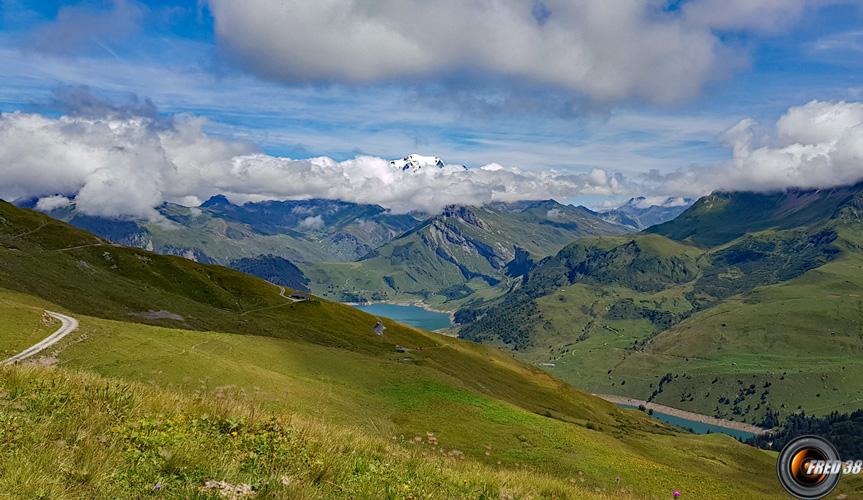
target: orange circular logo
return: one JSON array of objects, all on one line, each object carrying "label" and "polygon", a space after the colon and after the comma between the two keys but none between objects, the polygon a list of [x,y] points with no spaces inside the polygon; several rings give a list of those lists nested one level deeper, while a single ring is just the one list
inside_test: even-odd
[{"label": "orange circular logo", "polygon": [[822,498],[830,493],[837,486],[841,473],[841,461],[838,453],[831,443],[817,436],[801,436],[788,443],[783,449],[779,456],[777,464],[777,472],[780,483],[787,492],[796,498],[806,500],[814,500]]}]

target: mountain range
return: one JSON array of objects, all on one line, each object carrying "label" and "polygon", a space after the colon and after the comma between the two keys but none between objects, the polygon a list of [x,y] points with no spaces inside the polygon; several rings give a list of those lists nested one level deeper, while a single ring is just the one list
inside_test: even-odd
[{"label": "mountain range", "polygon": [[285,497],[384,497],[388,496],[463,497],[550,496],[565,498],[660,497],[675,489],[713,498],[779,498],[777,488],[762,479],[773,468],[773,458],[726,436],[694,436],[658,422],[637,411],[619,409],[495,349],[415,329],[313,296],[295,301],[275,285],[227,268],[121,246],[47,216],[0,201],[0,349],[15,353],[57,328],[44,312],[56,311],[79,320],[80,326],[32,363],[0,369],[0,400],[4,448],[15,453],[0,455],[0,468],[21,472],[1,478],[21,496],[138,497],[156,494],[183,498],[206,494],[209,488]]},{"label": "mountain range", "polygon": [[518,275],[517,262],[538,259],[554,253],[575,238],[588,235],[624,234],[628,229],[601,219],[596,213],[582,207],[563,205],[552,200],[531,202],[497,203],[481,207],[448,206],[441,214],[428,218],[409,231],[383,245],[355,262],[319,264],[308,273],[314,290],[343,301],[388,300],[421,300],[435,305],[453,301],[457,303],[479,291],[503,294],[511,280]]},{"label": "mountain range", "polygon": [[[157,207],[159,220],[139,220],[97,217],[79,212],[75,203],[49,211],[50,215],[116,243],[184,257],[200,262],[226,265],[295,289],[310,289],[326,297],[351,302],[381,300],[419,302],[451,310],[478,294],[486,297],[504,294],[523,274],[527,265],[558,251],[573,240],[583,236],[619,235],[673,218],[683,201],[671,198],[662,200],[633,199],[617,211],[601,213],[579,206],[566,205],[550,200],[490,203],[482,207],[450,206],[438,214],[395,214],[381,206],[320,199],[232,203],[225,195],[215,195],[196,208],[167,203]],[[389,163],[392,168],[416,173],[426,169],[467,167],[447,165],[438,157],[413,154]],[[21,207],[35,208],[36,199],[15,202]]]},{"label": "mountain range", "polygon": [[[48,212],[52,216],[121,244],[149,249],[160,253],[183,256],[202,262],[227,264],[238,259],[272,254],[297,262],[332,261],[350,261],[358,258],[415,226],[420,221],[412,215],[395,215],[376,205],[365,205],[333,200],[271,201],[235,205],[224,196],[217,194],[196,208],[166,203],[157,208],[162,220],[155,221],[116,219],[91,216],[78,212],[74,204]],[[33,203],[18,204],[27,207]]]},{"label": "mountain range", "polygon": [[863,396],[863,333],[863,219],[863,184],[820,190],[791,190],[775,193],[718,192],[700,199],[678,217],[637,234],[611,238],[583,238],[533,265],[521,286],[500,298],[468,304],[456,313],[462,337],[511,348],[524,360],[549,366],[553,373],[592,392],[621,394],[714,416],[759,424],[803,410],[812,415],[854,409]]},{"label": "mountain range", "polygon": [[[589,484],[602,484],[609,474],[641,472],[645,464],[695,463],[685,487],[717,496],[762,498],[773,493],[760,482],[772,462],[751,448],[686,436],[619,410],[580,391],[630,397],[727,419],[770,427],[803,411],[812,416],[853,409],[863,398],[863,297],[863,184],[824,190],[792,190],[776,193],[720,192],[699,199],[676,218],[635,233],[593,211],[548,200],[490,204],[483,207],[452,206],[429,218],[395,215],[376,207],[321,200],[235,204],[219,196],[198,207],[161,206],[167,223],[87,218],[69,207],[59,214],[81,225],[93,223],[115,241],[85,232],[35,212],[0,202],[0,309],[18,325],[37,320],[41,310],[62,311],[82,319],[82,332],[43,361],[111,377],[171,387],[182,394],[145,397],[184,398],[187,391],[252,391],[278,412],[286,410],[357,428],[356,416],[375,408],[358,432],[395,437],[396,446],[416,446],[412,434],[436,448],[440,435],[455,452],[490,465],[541,464],[569,477],[574,465],[546,440],[564,440],[598,471],[582,473]],[[271,284],[222,267],[119,245],[123,237],[175,231],[174,238],[192,242],[193,227],[212,238],[175,248],[214,260],[201,248],[233,248],[219,236],[234,230],[250,231],[254,238],[292,238],[298,242],[352,230],[359,212],[387,231],[386,241],[352,262],[295,262],[271,253],[229,260],[232,267],[266,278]],[[418,299],[456,305],[459,337],[488,347],[414,330],[314,296],[296,303],[271,283],[347,299]],[[31,384],[86,384],[63,371],[60,375],[33,371]],[[670,484],[662,479],[632,485],[636,496],[654,496]],[[717,479],[716,464],[745,463],[754,469],[733,468],[734,483]],[[26,345],[26,338],[10,333],[3,349],[12,353]],[[129,238],[138,246],[155,246],[155,239]],[[25,408],[19,418],[40,419]],[[211,467],[201,455],[198,470]]]}]

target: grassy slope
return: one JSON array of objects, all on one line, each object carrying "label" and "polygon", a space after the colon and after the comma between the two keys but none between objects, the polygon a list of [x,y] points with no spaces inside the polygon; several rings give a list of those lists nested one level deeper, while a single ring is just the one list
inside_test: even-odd
[{"label": "grassy slope", "polygon": [[[739,271],[751,262],[744,259],[725,269],[713,269],[706,264],[736,249],[767,247],[798,234],[794,231],[769,231],[737,239],[697,257],[704,271],[691,281],[656,291],[636,291],[623,280],[619,282],[568,284],[545,291],[535,302],[537,307],[530,321],[532,343],[518,354],[531,363],[553,363],[550,372],[590,392],[623,394],[647,400],[667,373],[674,377],[655,398],[658,403],[716,416],[759,423],[769,409],[785,415],[801,407],[810,413],[824,414],[834,410],[847,411],[863,406],[863,363],[859,362],[863,346],[863,298],[863,258],[859,250],[863,234],[855,224],[832,224],[838,235],[835,247],[841,251],[841,257],[794,278],[729,297],[697,313],[692,298],[733,283],[747,285],[746,280],[773,280],[795,270],[800,252],[777,259],[772,256],[764,271]],[[671,328],[637,315],[612,314],[613,306],[628,298],[634,305],[685,319]],[[654,255],[673,255],[660,242],[675,248],[678,244],[654,235]],[[615,276],[610,267],[603,272],[603,277]],[[709,287],[698,285],[705,282],[709,274]],[[647,344],[646,350],[633,349]]]},{"label": "grassy slope", "polygon": [[[64,391],[46,390],[45,381],[69,377],[67,370],[87,370],[120,379],[144,382],[178,391],[193,401],[201,400],[217,405],[256,404],[263,413],[289,414],[336,426],[407,450],[420,449],[434,455],[464,454],[471,467],[487,467],[495,476],[508,477],[521,471],[535,474],[528,485],[575,481],[578,487],[567,494],[581,499],[580,488],[607,493],[619,490],[613,478],[621,476],[621,487],[639,496],[661,497],[678,487],[692,495],[735,498],[765,496],[776,492],[776,486],[763,480],[772,465],[773,456],[741,445],[724,436],[684,436],[646,424],[637,412],[620,413],[609,406],[610,415],[582,414],[591,421],[577,420],[575,424],[544,416],[481,394],[464,381],[404,360],[415,354],[402,354],[390,360],[282,339],[169,329],[80,316],[81,330],[68,338],[50,355],[58,357],[61,375],[43,376],[38,397],[69,406]],[[203,435],[194,460],[205,464],[196,467],[162,464],[134,479],[134,487],[159,481],[175,483],[178,488],[188,487],[186,475],[222,473],[219,479],[250,481],[259,485],[265,478],[239,470],[222,471],[207,462],[212,437]],[[184,422],[152,412],[148,420],[155,421],[161,433],[152,439],[167,440],[172,432],[188,433]],[[39,302],[19,295],[4,293],[6,301]],[[162,443],[161,448],[182,449],[180,443]],[[428,432],[438,439],[436,448],[428,442]],[[730,485],[722,477],[737,476],[737,484]],[[116,462],[119,449],[104,460]],[[149,451],[160,456],[171,453],[158,449]],[[322,468],[336,467],[326,458]],[[91,384],[103,388],[104,381]],[[573,417],[550,413],[557,418]],[[476,368],[462,367],[468,373]]]},{"label": "grassy slope", "polygon": [[[374,318],[344,306],[318,301],[286,305],[272,286],[232,271],[110,246],[40,215],[0,205],[1,279],[4,286],[39,295],[41,299],[4,291],[4,301],[67,311],[82,319],[82,331],[64,342],[59,357],[62,364],[118,376],[179,387],[188,393],[200,389],[202,377],[206,394],[233,392],[229,389],[214,390],[225,381],[245,390],[247,397],[260,397],[272,408],[282,408],[358,427],[378,437],[409,441],[412,433],[436,432],[447,449],[457,443],[471,459],[502,464],[499,468],[553,471],[557,476],[608,489],[611,478],[619,474],[639,495],[665,495],[672,486],[728,497],[762,496],[777,490],[763,479],[772,465],[772,458],[721,436],[695,437],[674,435],[634,412],[624,412],[573,389],[494,350],[390,324],[384,338],[370,334]],[[199,332],[128,324],[131,313],[163,308],[187,317],[173,327],[197,328]],[[424,350],[395,354],[395,343]],[[716,463],[727,464],[727,474],[714,475]],[[206,332],[223,328],[246,336]],[[734,469],[742,475],[727,483]]]},{"label": "grassy slope", "polygon": [[[473,311],[468,308],[460,312],[465,315],[472,314],[479,320],[462,328],[461,335],[476,341],[502,341],[526,355],[545,356],[548,348],[572,345],[590,335],[593,328],[601,326],[595,319],[606,315],[613,303],[623,298],[644,297],[678,283],[684,285],[697,276],[697,264],[703,254],[699,249],[652,235],[637,235],[630,237],[583,238],[565,248],[555,256],[543,260],[531,273],[527,284],[496,301],[481,305]],[[578,300],[578,294],[568,301],[558,296],[553,302],[549,297],[568,288],[573,283],[587,285],[588,295],[602,298],[600,302],[586,297],[584,301]],[[625,289],[631,290],[621,296]]]},{"label": "grassy slope", "polygon": [[0,336],[3,340],[0,346],[0,360],[10,357],[45,338],[61,324],[57,321],[45,315],[43,309],[39,307],[31,307],[17,300],[13,301],[6,296],[0,296]]},{"label": "grassy slope", "polygon": [[206,480],[226,481],[234,485],[249,484],[263,498],[479,498],[527,496],[594,498],[630,498],[625,484],[602,495],[588,485],[541,473],[489,467],[472,460],[462,460],[434,452],[427,441],[404,447],[379,437],[281,414],[272,414],[244,401],[192,398],[185,394],[74,372],[39,369],[0,369],[0,489],[25,498],[219,498],[217,492],[200,490]]},{"label": "grassy slope", "polygon": [[[698,314],[656,337],[645,352],[634,354],[614,369],[614,379],[630,379],[625,389],[618,387],[619,392],[642,395],[653,392],[649,385],[666,373],[687,373],[687,377],[668,384],[657,398],[658,402],[705,413],[740,419],[745,416],[734,414],[734,401],[743,389],[754,383],[758,391],[744,398],[737,406],[744,410],[751,406],[747,420],[754,421],[768,407],[785,414],[801,407],[811,414],[826,414],[833,410],[850,411],[863,407],[863,363],[861,356],[863,349],[863,257],[851,254],[789,282],[765,287],[743,297],[733,297],[717,307]],[[732,404],[722,404],[717,399],[724,396],[732,400]]]},{"label": "grassy slope", "polygon": [[767,193],[735,192],[717,192],[699,199],[695,204],[674,220],[648,228],[646,232],[663,235],[675,240],[687,240],[706,247],[716,246],[733,240],[749,232],[771,229],[786,229],[822,223],[832,217],[838,208],[850,202],[860,191],[861,185],[821,190],[791,190],[787,192]]}]

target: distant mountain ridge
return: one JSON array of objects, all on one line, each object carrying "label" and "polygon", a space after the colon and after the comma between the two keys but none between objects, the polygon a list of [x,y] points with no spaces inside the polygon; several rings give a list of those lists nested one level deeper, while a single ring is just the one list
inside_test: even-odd
[{"label": "distant mountain ridge", "polygon": [[617,208],[601,212],[602,216],[605,220],[626,226],[636,230],[642,230],[674,219],[695,202],[693,199],[681,197],[669,197],[659,200],[642,197],[630,198],[624,205]]},{"label": "distant mountain ridge", "polygon": [[646,231],[678,240],[687,240],[700,245],[709,246],[725,243],[750,232],[772,229],[786,229],[823,223],[839,218],[843,212],[852,219],[859,215],[863,188],[863,182],[854,185],[825,189],[791,189],[779,192],[766,193],[752,192],[715,192],[700,199],[674,220],[650,228]]},{"label": "distant mountain ridge", "polygon": [[355,263],[345,264],[321,264],[318,270],[310,272],[314,290],[325,295],[353,301],[403,299],[442,301],[463,299],[479,289],[496,286],[511,276],[510,271],[517,268],[524,273],[524,266],[507,267],[519,255],[522,263],[552,254],[576,238],[585,236],[626,234],[628,228],[602,220],[597,214],[583,207],[564,205],[552,200],[494,203],[482,207],[448,206],[441,213],[426,220],[410,231],[378,248]]},{"label": "distant mountain ridge", "polygon": [[185,256],[201,262],[226,264],[239,259],[270,254],[296,262],[321,261],[350,261],[358,258],[415,226],[420,221],[412,215],[391,213],[382,207],[332,200],[264,201],[239,205],[232,203],[224,195],[215,195],[196,208],[166,203],[156,209],[165,221],[128,220],[89,216],[78,212],[74,204],[48,212],[53,216],[118,243],[162,253]]}]

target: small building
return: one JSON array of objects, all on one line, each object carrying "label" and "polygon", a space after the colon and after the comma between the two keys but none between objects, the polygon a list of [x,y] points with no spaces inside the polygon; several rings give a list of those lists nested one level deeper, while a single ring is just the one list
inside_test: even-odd
[{"label": "small building", "polygon": [[373,330],[375,334],[379,336],[383,335],[386,328],[384,324],[380,321],[378,321],[375,325]]},{"label": "small building", "polygon": [[309,293],[305,292],[292,292],[289,296],[289,298],[295,301],[306,301],[310,299],[310,297]]}]

